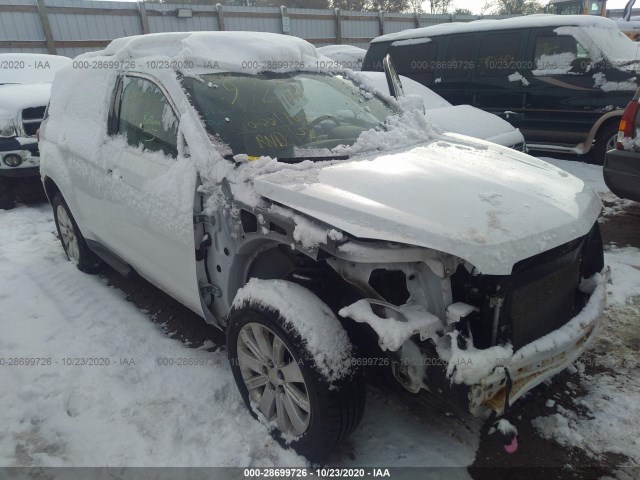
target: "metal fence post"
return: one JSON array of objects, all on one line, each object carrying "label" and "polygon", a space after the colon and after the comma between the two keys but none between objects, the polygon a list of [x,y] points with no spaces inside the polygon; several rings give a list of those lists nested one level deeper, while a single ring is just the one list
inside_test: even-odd
[{"label": "metal fence post", "polygon": [[290,34],[291,30],[291,28],[290,17],[288,16],[287,7],[285,6],[281,6],[280,9],[281,13],[282,27],[282,33],[285,34]]},{"label": "metal fence post", "polygon": [[48,17],[47,12],[46,6],[43,0],[37,0],[37,4],[38,12],[41,22],[46,41],[48,53],[53,55],[57,54],[56,47]]},{"label": "metal fence post", "polygon": [[336,44],[342,44],[342,24],[341,9],[339,8],[334,8],[336,23]]},{"label": "metal fence post", "polygon": [[224,31],[226,30],[224,17],[223,6],[219,3],[216,4],[216,9],[218,18],[219,28],[220,31]]},{"label": "metal fence post", "polygon": [[379,11],[378,13],[379,27],[379,35],[384,35],[385,28],[384,21],[384,13],[383,11]]},{"label": "metal fence post", "polygon": [[416,28],[420,28],[420,14],[419,12],[415,12],[415,16]]},{"label": "metal fence post", "polygon": [[143,34],[147,34],[150,32],[149,27],[146,8],[144,2],[137,2],[140,20],[142,32]]}]

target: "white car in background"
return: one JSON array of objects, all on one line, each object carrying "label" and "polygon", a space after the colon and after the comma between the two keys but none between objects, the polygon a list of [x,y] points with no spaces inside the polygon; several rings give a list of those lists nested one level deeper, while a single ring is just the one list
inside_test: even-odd
[{"label": "white car in background", "polygon": [[41,190],[39,179],[39,155],[36,134],[42,120],[49,99],[51,87],[55,72],[64,66],[71,64],[72,60],[66,57],[52,55],[20,53],[0,54],[0,209],[11,209],[15,204],[14,189],[19,184],[27,184]]},{"label": "white car in background", "polygon": [[[498,116],[469,105],[453,105],[429,88],[405,76],[400,76],[403,89],[406,95],[416,95],[422,98],[424,105],[425,115],[431,123],[446,132],[461,134],[509,147],[522,152],[527,152],[525,140],[520,130],[514,127],[508,122]],[[389,95],[389,89],[384,72],[354,72],[355,77],[384,94]]]},{"label": "white car in background", "polygon": [[[404,76],[400,76],[404,90],[407,95],[417,95],[422,97],[426,116],[431,123],[446,132],[462,134],[512,148],[523,152],[527,151],[525,141],[521,132],[504,119],[469,105],[462,105],[454,106],[432,90],[418,82]],[[328,57],[344,68],[359,71],[366,53],[364,49],[348,45],[333,45],[316,48],[318,52]],[[383,94],[389,95],[389,90],[384,72],[358,72],[355,76],[360,80],[367,83]]]},{"label": "white car in background", "polygon": [[349,45],[327,45],[329,46],[318,47],[317,51],[333,60],[344,68],[348,68],[352,70],[360,70],[362,65],[363,60],[366,54],[366,50],[361,48]]}]

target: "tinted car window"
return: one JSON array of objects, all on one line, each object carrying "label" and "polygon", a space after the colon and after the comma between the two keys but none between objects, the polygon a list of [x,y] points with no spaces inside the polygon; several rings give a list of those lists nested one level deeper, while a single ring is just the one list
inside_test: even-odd
[{"label": "tinted car window", "polygon": [[501,33],[484,36],[481,40],[476,67],[476,75],[483,77],[498,77],[505,76],[517,70],[518,56],[521,40],[521,33]]},{"label": "tinted car window", "polygon": [[420,43],[395,46],[390,48],[389,52],[398,73],[409,77],[423,84],[430,84],[433,79],[433,73],[438,52],[438,41],[431,40],[427,43]]},{"label": "tinted car window", "polygon": [[124,136],[129,144],[134,147],[142,146],[146,150],[155,152],[160,151],[173,157],[177,156],[177,139],[178,121],[162,91],[152,82],[145,79],[130,77],[126,77],[120,107],[117,133]]},{"label": "tinted car window", "polygon": [[451,37],[448,44],[443,69],[443,77],[453,78],[466,77],[473,65],[473,54],[475,37],[466,36],[468,37]]},{"label": "tinted car window", "polygon": [[[534,68],[541,70],[560,70],[565,69],[569,71],[571,67],[571,63],[579,57],[579,46],[575,38],[568,36],[541,36],[536,39],[534,54]],[[584,56],[584,49],[580,49],[580,53]]]}]

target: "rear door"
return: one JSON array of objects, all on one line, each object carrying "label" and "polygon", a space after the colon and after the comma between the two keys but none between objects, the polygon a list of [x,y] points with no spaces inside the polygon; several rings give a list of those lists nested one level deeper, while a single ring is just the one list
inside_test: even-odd
[{"label": "rear door", "polygon": [[137,272],[196,312],[202,315],[196,270],[193,220],[197,173],[189,159],[178,155],[178,120],[177,109],[163,88],[153,78],[130,73],[120,79],[113,103],[110,121],[110,137],[103,149],[105,171],[109,184],[108,195],[109,249],[135,268]]},{"label": "rear door", "polygon": [[529,33],[526,29],[493,32],[487,32],[479,36],[478,49],[471,82],[471,89],[473,105],[482,109],[501,116],[506,119],[515,126],[518,126],[518,117],[508,112],[520,112],[523,106],[522,85],[520,70],[525,66],[523,60]]}]

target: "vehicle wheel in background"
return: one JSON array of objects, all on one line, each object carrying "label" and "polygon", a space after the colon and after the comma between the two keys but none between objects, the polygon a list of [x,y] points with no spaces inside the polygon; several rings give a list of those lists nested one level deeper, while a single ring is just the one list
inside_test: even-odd
[{"label": "vehicle wheel in background", "polygon": [[59,237],[68,259],[74,263],[78,269],[86,273],[94,273],[101,267],[101,261],[88,247],[66,203],[60,193],[56,193],[54,197],[52,203],[54,218]]},{"label": "vehicle wheel in background", "polygon": [[616,143],[618,130],[618,122],[607,122],[599,130],[595,138],[595,144],[592,153],[592,163],[598,165],[604,165],[606,152],[616,147]]}]

